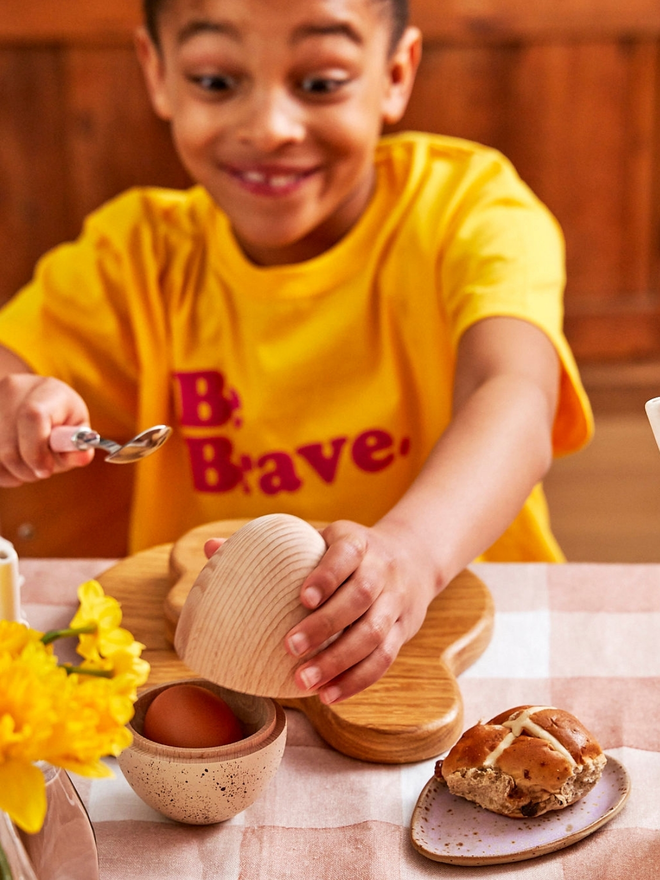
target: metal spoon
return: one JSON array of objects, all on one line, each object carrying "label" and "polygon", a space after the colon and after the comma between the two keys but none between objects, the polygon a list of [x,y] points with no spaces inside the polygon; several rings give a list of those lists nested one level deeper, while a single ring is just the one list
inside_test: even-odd
[{"label": "metal spoon", "polygon": [[54,429],[51,433],[49,441],[50,448],[55,452],[68,452],[93,448],[99,448],[109,453],[105,460],[109,462],[121,464],[135,462],[149,455],[160,447],[168,438],[172,431],[171,427],[164,425],[158,425],[143,431],[123,445],[111,440],[103,438],[96,432],[85,426],[60,426]]}]

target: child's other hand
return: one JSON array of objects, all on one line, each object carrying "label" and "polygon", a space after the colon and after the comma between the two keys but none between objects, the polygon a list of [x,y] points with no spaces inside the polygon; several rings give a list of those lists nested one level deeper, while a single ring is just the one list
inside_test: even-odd
[{"label": "child's other hand", "polygon": [[39,376],[28,372],[8,373],[0,379],[0,487],[15,487],[81,466],[88,465],[94,455],[94,449],[67,453],[55,453],[50,450],[49,442],[50,433],[54,427],[67,424],[74,425],[87,424],[89,417],[87,408],[81,397],[67,385],[57,379]]},{"label": "child's other hand", "polygon": [[209,560],[214,554],[222,545],[226,539],[224,538],[211,538],[206,541],[204,545],[204,553]]},{"label": "child's other hand", "polygon": [[394,661],[402,645],[418,631],[424,620],[428,606],[438,591],[435,574],[427,560],[431,554],[422,545],[421,539],[411,531],[395,532],[381,523],[369,528],[347,521],[336,521],[321,532],[329,548],[317,567],[305,580],[301,588],[301,602],[308,608],[317,609],[289,632],[284,643],[289,654],[303,659],[310,652],[326,647],[296,670],[296,680],[302,690],[316,690],[324,703],[333,703],[358,693],[378,680]]}]

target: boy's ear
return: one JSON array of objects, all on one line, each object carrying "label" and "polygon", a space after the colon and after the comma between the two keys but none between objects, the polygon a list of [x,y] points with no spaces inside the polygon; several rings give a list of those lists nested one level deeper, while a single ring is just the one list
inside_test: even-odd
[{"label": "boy's ear", "polygon": [[136,30],[134,39],[137,55],[145,77],[147,88],[152,104],[157,115],[164,120],[170,120],[172,115],[167,91],[165,87],[165,73],[163,59],[161,53],[144,26]]},{"label": "boy's ear", "polygon": [[388,83],[383,100],[382,113],[384,123],[389,124],[397,123],[405,112],[413,86],[422,51],[422,38],[420,30],[416,27],[408,26],[389,59],[388,68]]}]

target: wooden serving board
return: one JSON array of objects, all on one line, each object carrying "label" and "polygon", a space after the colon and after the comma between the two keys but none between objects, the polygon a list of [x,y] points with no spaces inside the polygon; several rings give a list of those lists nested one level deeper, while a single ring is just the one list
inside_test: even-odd
[{"label": "wooden serving board", "polygon": [[[402,648],[394,664],[383,678],[366,690],[338,704],[326,706],[315,696],[280,701],[283,705],[303,711],[319,734],[340,752],[362,760],[385,763],[408,763],[434,757],[452,746],[462,732],[463,713],[462,700],[456,676],[479,657],[490,641],[494,616],[493,600],[485,584],[466,569],[432,602],[421,630]],[[197,574],[205,564],[204,541],[211,537],[227,537],[247,521],[235,520],[209,524],[190,531],[174,544],[162,545],[126,558],[98,577],[106,592],[122,604],[123,623],[146,648],[142,656],[152,665],[148,687],[197,675],[181,662],[172,647],[173,630],[182,604]]]}]

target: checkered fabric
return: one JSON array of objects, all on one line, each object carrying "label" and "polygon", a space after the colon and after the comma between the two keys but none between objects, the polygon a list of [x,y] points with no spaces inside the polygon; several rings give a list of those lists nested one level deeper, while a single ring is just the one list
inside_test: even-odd
[{"label": "checkered fabric", "polygon": [[[194,827],[175,824],[150,809],[132,792],[117,767],[114,780],[73,779],[93,820],[98,846],[101,880],[208,880],[413,880],[430,877],[504,877],[525,880],[657,880],[660,865],[660,565],[572,564],[481,564],[472,567],[492,591],[497,611],[493,640],[481,658],[460,677],[466,727],[519,704],[554,705],[574,713],[596,735],[605,751],[624,763],[632,780],[632,793],[622,813],[594,834],[563,850],[533,860],[479,868],[447,865],[429,860],[415,850],[410,841],[410,821],[418,795],[433,774],[434,760],[403,766],[374,765],[351,759],[333,750],[314,732],[304,715],[288,709],[289,733],[282,766],[260,800],[240,815],[218,826]],[[24,610],[33,626],[43,629],[67,623],[76,604],[75,589],[82,580],[99,575],[112,560],[22,560]]]}]

